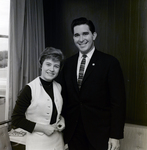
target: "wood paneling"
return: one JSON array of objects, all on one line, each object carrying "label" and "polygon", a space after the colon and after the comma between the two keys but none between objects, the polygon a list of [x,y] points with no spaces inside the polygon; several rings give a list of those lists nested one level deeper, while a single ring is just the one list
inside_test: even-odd
[{"label": "wood paneling", "polygon": [[71,32],[70,25],[73,19],[83,16],[88,18],[94,22],[98,36],[95,42],[96,47],[101,51],[111,54],[117,58],[120,62],[123,71],[126,88],[127,102],[127,107],[126,114],[127,112],[126,122],[136,124],[147,125],[147,0],[120,0],[122,1],[114,0],[77,0],[56,0],[48,2],[48,0],[44,0],[45,20],[46,46],[53,46],[61,49],[67,57],[68,57],[78,51],[74,45]]}]

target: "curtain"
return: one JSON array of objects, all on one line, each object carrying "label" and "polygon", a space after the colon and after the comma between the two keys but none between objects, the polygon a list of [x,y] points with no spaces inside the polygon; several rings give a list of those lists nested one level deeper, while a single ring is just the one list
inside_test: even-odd
[{"label": "curtain", "polygon": [[10,24],[9,45],[9,53],[8,58],[9,56],[8,65],[9,69],[8,74],[8,80],[6,97],[8,110],[5,118],[10,119],[15,103],[17,99],[18,92],[29,82],[39,75],[39,70],[38,59],[41,52],[45,47],[44,30],[44,26],[43,1],[41,0],[11,0],[10,5]]}]

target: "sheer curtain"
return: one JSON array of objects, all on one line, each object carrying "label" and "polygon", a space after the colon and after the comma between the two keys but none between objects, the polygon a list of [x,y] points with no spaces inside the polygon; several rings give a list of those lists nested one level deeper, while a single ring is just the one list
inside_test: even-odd
[{"label": "sheer curtain", "polygon": [[9,69],[8,74],[8,85],[6,97],[7,100],[6,105],[8,110],[6,110],[6,119],[10,119],[17,97],[18,92],[23,88],[25,84],[26,84],[39,75],[39,68],[38,61],[39,55],[44,48],[45,48],[44,31],[44,26],[43,1],[41,0],[11,0],[10,7],[10,31],[9,46],[10,44],[9,51],[9,60],[8,65]]}]

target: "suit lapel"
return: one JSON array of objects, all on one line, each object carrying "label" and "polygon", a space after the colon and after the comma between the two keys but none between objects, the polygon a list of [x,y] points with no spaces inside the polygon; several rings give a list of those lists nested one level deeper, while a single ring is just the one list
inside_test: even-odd
[{"label": "suit lapel", "polygon": [[78,58],[79,54],[77,53],[74,58],[72,64],[74,64],[70,67],[72,67],[71,77],[72,75],[73,84],[76,90],[79,91],[78,85],[77,82],[77,66]]},{"label": "suit lapel", "polygon": [[88,65],[83,79],[83,84],[85,81],[86,80],[93,70],[93,68],[94,70],[97,65],[98,65],[97,61],[99,56],[97,50],[95,50],[90,61]]}]

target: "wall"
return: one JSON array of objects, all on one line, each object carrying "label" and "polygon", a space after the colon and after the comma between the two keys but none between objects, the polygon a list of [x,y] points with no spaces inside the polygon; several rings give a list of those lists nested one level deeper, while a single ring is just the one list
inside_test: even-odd
[{"label": "wall", "polygon": [[72,36],[70,29],[70,25],[73,19],[83,16],[89,18],[94,22],[98,36],[95,42],[96,47],[101,51],[111,54],[117,58],[120,62],[123,71],[125,82],[127,98],[127,109],[126,111],[127,115],[126,122],[130,123],[143,125],[147,125],[147,116],[144,114],[147,114],[147,77],[147,41],[147,16],[146,18],[147,10],[147,0],[120,0],[122,1],[114,0],[77,0],[59,0],[61,1],[56,0],[48,2],[48,0],[44,0],[45,29],[46,37],[46,46],[53,46],[61,49],[67,57],[68,57],[78,51],[77,50],[73,43]]}]

